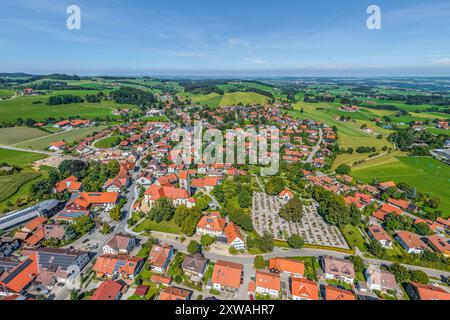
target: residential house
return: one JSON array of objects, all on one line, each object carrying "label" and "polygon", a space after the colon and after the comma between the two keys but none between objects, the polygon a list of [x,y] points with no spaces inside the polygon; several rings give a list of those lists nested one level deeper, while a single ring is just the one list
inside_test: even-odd
[{"label": "residential house", "polygon": [[79,179],[74,176],[71,176],[59,182],[55,185],[55,192],[60,193],[66,191],[70,192],[71,193],[77,193],[81,191],[82,191],[82,183],[77,180]]},{"label": "residential house", "polygon": [[287,188],[280,192],[279,197],[286,202],[287,202],[293,199],[294,197],[294,193]]},{"label": "residential house", "polygon": [[148,264],[150,265],[151,269],[157,272],[164,273],[171,260],[174,255],[174,250],[173,246],[156,244],[152,248],[148,260]]},{"label": "residential house", "polygon": [[219,260],[215,264],[211,281],[214,289],[219,291],[223,291],[232,293],[236,293],[239,289],[241,285],[242,281],[243,273],[243,265],[236,263],[227,261],[223,261]]},{"label": "residential house", "polygon": [[20,241],[16,239],[1,239],[0,242],[0,258],[4,258],[10,255],[20,247]]},{"label": "residential house", "polygon": [[381,226],[373,225],[368,228],[368,233],[371,238],[379,242],[383,248],[390,249],[392,249],[393,244],[392,240],[388,234]]},{"label": "residential house", "polygon": [[301,278],[304,276],[305,264],[301,261],[297,261],[289,259],[281,258],[273,258],[269,260],[269,268],[270,272],[279,274],[280,273],[284,273],[292,277],[297,278]]},{"label": "residential house", "polygon": [[144,259],[137,257],[125,255],[101,255],[97,260],[93,267],[93,271],[97,272],[97,276],[101,277],[105,276],[110,278],[116,275],[120,275],[124,279],[134,279],[141,270],[144,264]]},{"label": "residential house", "polygon": [[416,283],[410,283],[407,288],[407,291],[410,297],[414,300],[439,300],[446,301],[450,300],[450,293],[444,290],[443,288],[431,285],[422,284]]},{"label": "residential house", "polygon": [[355,273],[353,265],[350,261],[333,257],[327,256],[322,259],[323,267],[326,279],[332,279],[345,282],[350,284],[354,282],[355,277]]},{"label": "residential house", "polygon": [[280,276],[276,274],[260,271],[256,271],[256,277],[255,284],[256,292],[262,295],[269,295],[273,297],[279,297],[281,288],[281,283]]},{"label": "residential house", "polygon": [[205,272],[209,261],[200,254],[195,254],[197,255],[187,255],[184,259],[181,267],[184,273],[190,277],[192,281],[192,279],[199,281],[203,278]]},{"label": "residential house", "polygon": [[319,288],[317,283],[311,280],[304,278],[291,278],[291,294],[293,300],[319,300]]},{"label": "residential house", "polygon": [[224,231],[226,223],[225,219],[220,217],[220,212],[214,212],[207,216],[203,216],[198,223],[196,229],[196,235],[209,235],[215,237],[220,237],[224,235]]},{"label": "residential house", "polygon": [[63,141],[60,141],[52,143],[51,144],[48,148],[50,151],[56,151],[54,152],[63,151],[65,149],[66,145],[67,144]]},{"label": "residential house", "polygon": [[403,248],[409,253],[419,254],[424,252],[424,251],[427,247],[427,245],[421,240],[419,236],[411,232],[407,231],[399,231],[396,236],[397,241],[398,241]]},{"label": "residential house", "polygon": [[159,296],[159,300],[170,301],[177,301],[190,300],[192,295],[192,292],[187,290],[173,287],[168,287],[161,291],[161,292]]},{"label": "residential house", "polygon": [[326,285],[328,286],[325,286],[325,300],[332,300],[341,301],[352,300],[356,300],[355,296],[354,296],[353,292],[346,290],[341,289],[336,287],[330,286]]},{"label": "residential house", "polygon": [[367,281],[367,285],[370,290],[376,290],[386,292],[386,293],[391,292],[402,292],[397,283],[394,275],[388,271],[380,269],[379,267],[371,266],[365,270],[364,274]]},{"label": "residential house", "polygon": [[103,254],[117,255],[119,254],[126,255],[130,254],[132,250],[136,247],[137,243],[136,238],[128,235],[119,233],[114,235],[105,245],[103,248]]},{"label": "residential house", "polygon": [[95,208],[99,208],[105,211],[109,211],[114,208],[117,204],[119,199],[119,193],[115,192],[94,192],[90,193],[88,192],[80,193],[80,198],[86,201],[90,206]]},{"label": "residential house", "polygon": [[426,241],[433,250],[447,257],[450,257],[450,241],[437,235],[433,235],[426,237]]},{"label": "residential house", "polygon": [[245,245],[244,238],[238,227],[233,223],[231,222],[224,229],[227,240],[228,246],[234,248],[239,251],[245,250]]},{"label": "residential house", "polygon": [[124,285],[118,282],[111,280],[107,280],[103,282],[102,282],[93,295],[90,299],[90,300],[97,301],[109,301],[120,300],[120,298],[123,292]]}]

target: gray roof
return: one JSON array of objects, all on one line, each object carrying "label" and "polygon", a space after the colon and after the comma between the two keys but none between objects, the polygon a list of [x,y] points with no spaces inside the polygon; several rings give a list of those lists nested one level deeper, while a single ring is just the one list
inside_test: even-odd
[{"label": "gray roof", "polygon": [[188,270],[192,272],[201,273],[205,270],[208,260],[199,254],[194,255],[196,256],[188,255],[186,256],[182,264],[182,269],[184,270]]}]

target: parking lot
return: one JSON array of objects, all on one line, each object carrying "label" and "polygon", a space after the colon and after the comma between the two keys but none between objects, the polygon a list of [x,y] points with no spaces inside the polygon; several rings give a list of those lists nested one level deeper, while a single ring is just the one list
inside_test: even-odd
[{"label": "parking lot", "polygon": [[311,206],[304,206],[304,212],[302,221],[297,223],[293,222],[289,222],[281,218],[279,214],[280,209],[284,206],[285,202],[278,197],[270,196],[264,193],[254,193],[253,197],[252,218],[255,230],[261,235],[267,232],[273,234],[274,238],[278,240],[282,240],[286,241],[291,235],[298,234],[304,239],[306,243],[348,249],[348,246],[342,234],[338,228],[327,224],[318,212],[318,205],[315,201]]}]

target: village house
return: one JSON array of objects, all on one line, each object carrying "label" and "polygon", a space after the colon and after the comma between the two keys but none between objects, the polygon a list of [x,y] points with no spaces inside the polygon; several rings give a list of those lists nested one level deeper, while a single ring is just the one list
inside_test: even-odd
[{"label": "village house", "polygon": [[137,240],[133,237],[125,234],[115,234],[106,244],[103,248],[103,254],[117,255],[121,254],[126,255],[130,254],[137,244]]},{"label": "village house", "polygon": [[208,264],[208,259],[204,258],[201,254],[197,254],[195,255],[187,255],[184,259],[181,267],[183,271],[186,275],[190,277],[191,281],[198,282],[203,278],[206,269]]},{"label": "village house", "polygon": [[214,268],[211,282],[214,290],[223,291],[231,293],[236,293],[239,289],[241,285],[242,281],[243,273],[243,265],[237,263],[226,261],[218,260],[215,265]]},{"label": "village house", "polygon": [[438,300],[446,301],[450,300],[450,293],[439,287],[431,285],[415,283],[410,283],[407,287],[407,292],[410,297],[414,300],[427,300],[425,301]]},{"label": "village house", "polygon": [[9,296],[13,294],[24,294],[26,290],[33,282],[38,274],[38,266],[36,261],[37,259],[35,255],[31,255],[33,256],[28,257],[21,262],[17,264],[12,268],[1,273],[0,276],[0,296]]},{"label": "village house", "polygon": [[364,274],[367,281],[367,285],[370,290],[376,290],[381,291],[386,293],[391,292],[396,293],[401,291],[397,283],[394,275],[388,271],[380,269],[379,267],[371,266],[365,270]]},{"label": "village house", "polygon": [[325,300],[345,301],[350,300],[356,300],[355,296],[354,296],[353,292],[335,287],[327,285],[326,287],[325,285]]},{"label": "village house", "polygon": [[91,207],[100,209],[105,211],[109,211],[114,208],[117,204],[119,199],[119,193],[115,192],[82,192],[79,196],[80,199],[84,200],[86,204],[87,204]]},{"label": "village house", "polygon": [[399,231],[396,235],[396,239],[405,250],[409,253],[419,254],[424,252],[425,249],[426,251],[427,246],[420,238],[419,236],[411,232],[407,231]]},{"label": "village house", "polygon": [[293,192],[288,189],[284,189],[284,190],[280,192],[279,197],[286,202],[287,202],[293,199],[294,197],[294,196]]},{"label": "village house", "polygon": [[172,246],[166,245],[155,244],[152,249],[148,258],[148,263],[152,270],[157,272],[164,273],[171,260],[174,255],[174,249]]},{"label": "village house", "polygon": [[245,245],[244,238],[241,233],[239,229],[234,223],[230,222],[225,228],[224,230],[227,241],[229,247],[233,248],[239,251],[245,250]]},{"label": "village house", "polygon": [[77,180],[79,179],[74,176],[71,176],[59,182],[55,185],[54,190],[57,194],[62,192],[67,191],[71,193],[77,193],[82,191],[82,183]]},{"label": "village house", "polygon": [[107,280],[103,282],[102,282],[98,288],[96,290],[93,295],[90,299],[92,301],[109,301],[120,300],[121,297],[124,292],[123,292],[126,287],[123,284],[116,281],[111,280]]},{"label": "village house", "polygon": [[292,278],[290,282],[291,282],[291,294],[293,300],[309,300],[307,301],[315,300],[319,300],[319,288],[317,283],[311,280],[303,278]]},{"label": "village house", "polygon": [[92,269],[95,271],[98,277],[106,277],[111,278],[117,275],[121,276],[123,280],[134,279],[139,272],[142,268],[144,264],[144,259],[137,257],[125,255],[101,255],[97,260],[95,264]]},{"label": "village house", "polygon": [[392,240],[388,234],[381,226],[373,225],[368,228],[368,233],[371,238],[379,242],[383,248],[390,249],[392,249],[393,244]]},{"label": "village house", "polygon": [[157,300],[168,301],[175,301],[190,300],[192,295],[192,292],[187,290],[173,287],[168,287],[161,291],[159,295],[159,299]]},{"label": "village house", "polygon": [[445,256],[446,257],[450,257],[450,241],[437,235],[433,235],[426,237],[425,240],[432,249],[437,252]]},{"label": "village house", "polygon": [[275,274],[261,271],[256,271],[256,278],[255,283],[256,293],[263,295],[269,295],[272,297],[279,297],[281,288],[281,283],[280,276]]},{"label": "village house", "polygon": [[220,212],[214,212],[207,216],[203,216],[198,223],[196,229],[196,235],[209,235],[213,237],[220,237],[224,235],[224,231],[226,223],[225,219],[220,217]]},{"label": "village house", "polygon": [[351,284],[354,282],[355,277],[355,273],[353,265],[350,261],[344,259],[340,259],[333,257],[325,256],[322,260],[323,267],[326,279],[332,279],[345,282]]},{"label": "village house", "polygon": [[63,141],[59,141],[57,142],[51,143],[49,147],[47,148],[51,151],[57,152],[62,151],[65,149],[66,145],[67,144]]},{"label": "village house", "polygon": [[291,277],[296,278],[303,278],[304,274],[305,267],[303,262],[284,258],[273,258],[269,260],[269,268],[270,272],[279,274],[284,273]]}]

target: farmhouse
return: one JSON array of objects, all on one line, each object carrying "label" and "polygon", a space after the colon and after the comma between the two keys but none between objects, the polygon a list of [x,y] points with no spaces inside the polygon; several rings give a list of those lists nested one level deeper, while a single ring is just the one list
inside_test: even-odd
[{"label": "farmhouse", "polygon": [[63,151],[65,149],[66,145],[67,144],[63,141],[59,141],[57,142],[51,143],[48,149],[52,151],[58,152],[59,151]]}]

